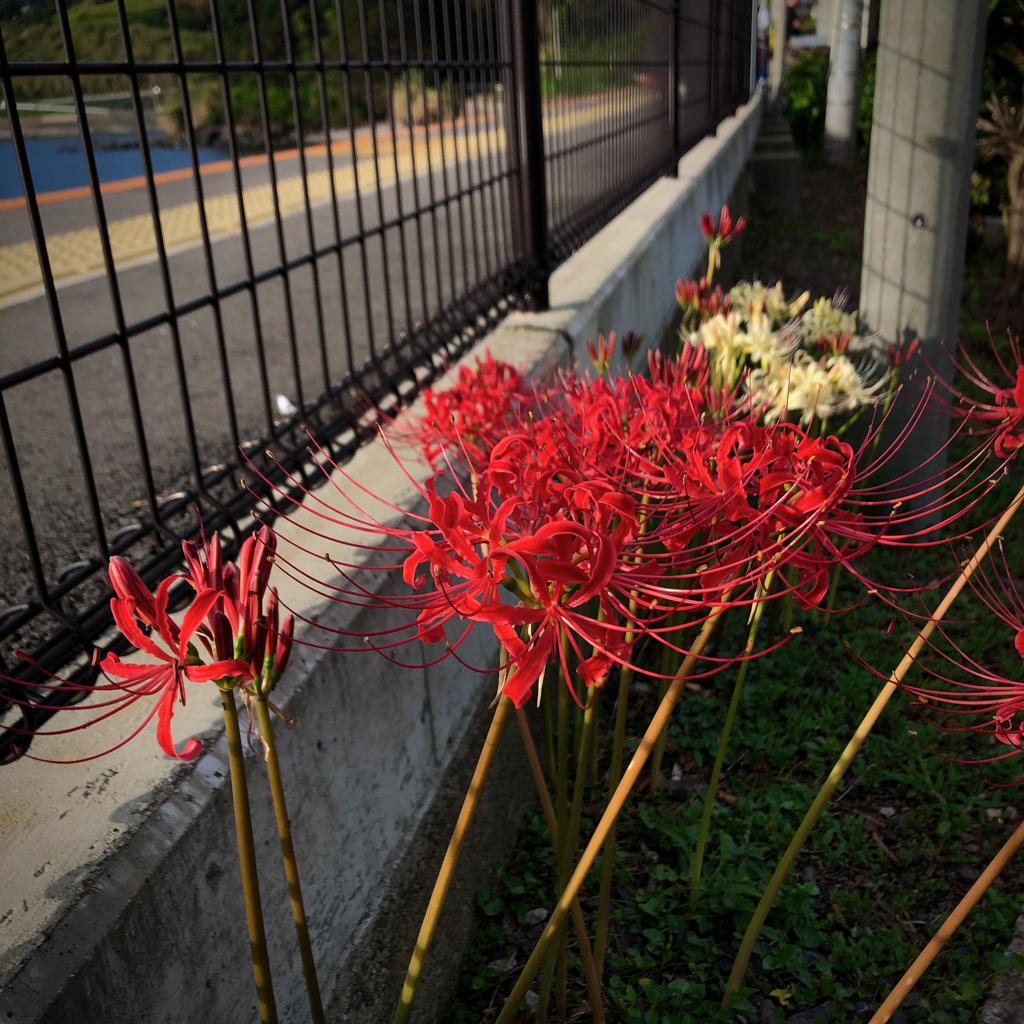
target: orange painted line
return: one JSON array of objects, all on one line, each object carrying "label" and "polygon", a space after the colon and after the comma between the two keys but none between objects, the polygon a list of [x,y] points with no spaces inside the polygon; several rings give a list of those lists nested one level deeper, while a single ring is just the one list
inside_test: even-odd
[{"label": "orange painted line", "polygon": [[[87,185],[36,194],[37,204],[41,206],[65,201],[90,197],[91,189]],[[100,192],[104,195],[144,188],[146,184],[146,177],[141,175],[100,184]],[[191,167],[154,173],[156,185],[190,178],[192,174]],[[232,169],[233,162],[229,159],[200,165],[200,175],[222,173]],[[25,208],[27,202],[23,196],[0,200],[0,212]],[[254,166],[267,162],[266,153],[241,157],[238,162],[240,167]],[[356,140],[356,153],[373,153],[373,138],[365,137]],[[275,161],[294,159],[298,156],[298,148],[288,149],[274,153]],[[326,145],[320,144],[304,148],[306,156],[322,156],[326,154]],[[343,151],[348,152],[352,149],[348,140],[342,140],[332,144],[332,155]],[[466,118],[460,118],[453,122],[444,122],[444,129],[454,131],[458,126],[467,127]],[[377,147],[380,155],[388,155],[391,151],[386,140],[378,139]],[[396,130],[396,140],[410,137],[411,132],[407,126]],[[429,134],[420,126],[416,126],[415,134]],[[478,116],[468,122],[475,124],[484,119]]]},{"label": "orange painted line", "polygon": [[[90,198],[91,188],[87,185],[36,194],[36,199],[39,206],[77,199]],[[145,187],[146,177],[141,175],[100,184],[100,192],[104,195],[134,190]],[[192,172],[190,167],[154,173],[154,183],[159,184],[191,178]],[[200,172],[202,176],[230,171],[234,165],[230,158],[201,165]],[[24,208],[27,202],[23,196],[0,200],[0,212]],[[266,153],[242,157],[238,160],[240,168],[267,163]],[[275,152],[274,157],[276,162],[294,159],[298,156],[298,148]],[[326,145],[305,146],[306,157],[326,155]],[[372,139],[357,140],[356,153],[372,151]],[[348,141],[340,141],[332,144],[332,154],[351,150]],[[378,151],[391,152],[383,149],[378,141]]]}]

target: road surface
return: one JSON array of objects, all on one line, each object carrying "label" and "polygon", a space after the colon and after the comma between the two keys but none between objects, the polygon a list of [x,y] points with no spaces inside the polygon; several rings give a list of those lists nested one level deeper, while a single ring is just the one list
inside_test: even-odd
[{"label": "road surface", "polygon": [[[365,130],[356,141],[355,160],[345,139],[335,147],[338,230],[345,244],[341,261],[333,253],[287,274],[258,285],[259,337],[246,290],[219,303],[224,359],[213,311],[208,306],[178,318],[179,368],[173,331],[165,324],[135,336],[126,348],[110,345],[74,362],[74,379],[107,535],[131,524],[145,502],[140,446],[128,401],[126,350],[138,392],[157,494],[170,494],[187,484],[191,475],[186,400],[202,469],[229,458],[238,442],[263,437],[283,406],[307,404],[396,337],[508,263],[511,248],[504,134],[492,119],[470,128],[448,125],[443,146],[437,126],[415,135],[379,132],[377,155]],[[66,388],[59,370],[2,390],[48,581],[54,582],[63,568],[97,553]],[[576,155],[558,163],[553,216],[560,217],[594,197],[660,145],[661,120],[622,134],[614,131],[644,118],[644,105],[662,110],[656,98],[629,102],[613,95],[551,112],[545,123],[548,151],[584,144]],[[98,245],[92,200],[86,196],[46,203],[40,208],[57,276],[61,321],[71,350],[116,331],[117,320]],[[57,354],[55,335],[38,276],[27,213],[9,204],[0,211],[0,379]],[[169,309],[145,188],[105,191],[104,202],[119,268],[116,276],[125,323],[132,325]],[[255,274],[281,264],[281,241],[288,260],[312,251],[298,158],[292,155],[275,160],[282,212],[279,242],[266,160],[249,160],[241,171]],[[207,295],[212,285],[198,237],[198,207],[190,175],[161,181],[157,190],[168,242],[172,307]],[[226,288],[248,276],[232,172],[215,170],[202,176],[217,287]],[[31,574],[5,460],[0,460],[0,611],[32,596]],[[318,249],[337,240],[325,155],[321,146],[307,161],[313,243]],[[26,646],[40,638],[33,631],[20,640]]]}]

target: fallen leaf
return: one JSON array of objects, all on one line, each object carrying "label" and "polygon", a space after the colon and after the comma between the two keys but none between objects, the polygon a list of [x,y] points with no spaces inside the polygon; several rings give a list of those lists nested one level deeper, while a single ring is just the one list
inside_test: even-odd
[{"label": "fallen leaf", "polygon": [[514,952],[510,957],[493,961],[487,964],[487,968],[503,973],[510,973],[516,968],[516,956]]}]

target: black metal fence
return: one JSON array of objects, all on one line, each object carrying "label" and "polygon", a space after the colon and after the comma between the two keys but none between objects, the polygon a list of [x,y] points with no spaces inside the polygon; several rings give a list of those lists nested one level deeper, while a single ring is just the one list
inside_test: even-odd
[{"label": "black metal fence", "polygon": [[[94,648],[115,649],[104,572],[109,556],[125,552],[151,584],[177,565],[182,538],[220,530],[230,554],[254,525],[256,497],[242,482],[247,457],[269,472],[268,447],[290,472],[311,474],[307,431],[342,461],[372,434],[375,422],[405,403],[512,308],[546,305],[548,273],[749,96],[752,0],[200,0],[118,0],[97,6],[56,0],[56,7],[0,5],[0,68],[8,136],[0,139],[0,438],[0,674],[25,682],[46,677],[14,654],[27,649],[42,670],[88,682]],[[0,764],[25,752],[31,731],[74,695],[57,688],[34,710],[18,706],[19,684],[0,682]]]}]

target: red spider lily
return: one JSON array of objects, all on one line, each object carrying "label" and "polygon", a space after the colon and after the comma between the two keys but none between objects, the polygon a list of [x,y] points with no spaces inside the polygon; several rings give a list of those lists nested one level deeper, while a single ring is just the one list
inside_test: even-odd
[{"label": "red spider lily", "polygon": [[[788,422],[762,427],[731,397],[716,419],[706,414],[717,398],[706,385],[706,355],[686,349],[679,360],[650,356],[651,376],[590,380],[567,373],[552,393],[545,417],[527,418],[474,465],[474,490],[439,494],[442,471],[420,489],[429,509],[415,529],[387,527],[355,504],[349,491],[334,483],[354,511],[345,513],[315,495],[310,502],[324,529],[305,528],[318,545],[331,540],[331,523],[389,538],[397,560],[412,593],[382,598],[352,580],[341,557],[328,559],[344,576],[343,584],[321,583],[293,570],[293,576],[333,600],[409,613],[406,623],[358,637],[385,657],[414,638],[439,644],[450,621],[462,620],[466,630],[440,657],[454,655],[473,622],[491,624],[515,666],[505,689],[518,705],[526,700],[550,658],[563,659],[566,645],[581,657],[583,679],[595,684],[631,657],[625,633],[674,646],[680,613],[697,623],[724,602],[748,606],[759,597],[768,573],[793,565],[797,576],[782,588],[807,607],[819,604],[827,592],[828,572],[835,563],[849,564],[876,543],[935,543],[912,529],[919,516],[939,512],[946,526],[960,514],[953,502],[973,496],[971,475],[985,458],[981,450],[909,492],[909,485],[872,483],[924,412],[920,406],[893,446],[874,458],[879,423],[858,450],[834,437],[816,438]],[[326,457],[339,480],[359,486]]]},{"label": "red spider lily", "polygon": [[494,360],[489,351],[475,368],[460,366],[457,383],[445,390],[428,389],[423,396],[426,411],[417,426],[417,437],[427,462],[436,468],[444,461],[444,451],[449,448],[466,457],[472,468],[485,461],[495,443],[508,434],[516,432],[537,398],[526,386],[521,374],[509,364]]},{"label": "red spider lily", "polygon": [[890,344],[888,347],[888,358],[890,367],[895,370],[901,367],[914,357],[920,346],[919,339],[915,338],[911,342],[907,343],[901,342],[897,344]]},{"label": "red spider lily", "polygon": [[631,365],[633,360],[639,351],[643,341],[643,336],[629,329],[623,336],[622,341],[622,350],[628,364]]},{"label": "red spider lily", "polygon": [[199,588],[205,585],[218,592],[219,600],[210,610],[206,624],[197,627],[197,634],[210,655],[217,658],[237,658],[250,663],[252,676],[269,692],[280,679],[290,658],[294,628],[294,616],[290,614],[280,623],[280,604],[277,588],[268,584],[278,542],[273,532],[265,526],[242,543],[237,567],[230,563],[223,565],[220,541],[216,534],[209,540],[186,542],[183,546],[193,585]]},{"label": "red spider lily", "polygon": [[961,364],[958,369],[971,384],[992,397],[987,401],[952,391],[952,397],[956,399],[951,408],[956,415],[968,419],[974,427],[995,435],[993,443],[995,453],[1003,458],[1012,454],[1024,443],[1024,366],[1018,340],[1009,335],[1009,340],[1013,366],[1009,368],[993,344],[992,350],[999,367],[1009,380],[1008,386],[1000,387],[988,378],[971,357],[961,349]]},{"label": "red spider lily", "polygon": [[[170,729],[176,702],[186,703],[186,682],[237,682],[252,677],[251,665],[232,656],[230,646],[213,662],[204,664],[192,641],[220,600],[220,592],[205,586],[193,599],[179,627],[166,612],[170,588],[178,575],[163,580],[154,595],[124,558],[112,558],[108,576],[117,596],[110,601],[115,623],[128,642],[154,660],[149,662],[125,662],[111,651],[99,665],[109,682],[85,687],[46,673],[54,684],[30,684],[41,690],[72,689],[103,698],[68,709],[93,715],[88,721],[64,729],[25,731],[33,735],[55,735],[90,727],[144,698],[157,697],[157,704],[142,723],[122,742],[91,757],[104,756],[135,737],[157,715],[157,741],[164,753],[183,761],[193,761],[201,751],[201,743],[190,737],[181,752],[176,750]],[[33,702],[15,699],[15,703],[30,708]],[[27,655],[19,655],[43,672]]]},{"label": "red spider lily", "polygon": [[711,213],[706,212],[700,216],[700,226],[703,237],[711,245],[723,245],[732,241],[742,232],[746,225],[746,218],[741,216],[734,225],[728,206],[723,204],[717,226]]},{"label": "red spider lily", "polygon": [[139,628],[134,598],[112,598],[111,607],[117,626],[132,645],[157,659],[149,663],[123,663],[116,654],[110,652],[100,665],[107,676],[122,680],[125,687],[140,696],[160,695],[158,706],[157,742],[165,753],[184,761],[194,760],[203,749],[200,742],[190,737],[180,754],[175,748],[171,733],[171,722],[176,701],[186,702],[185,679],[195,682],[218,681],[248,677],[251,673],[250,664],[234,658],[203,664],[190,640],[219,597],[218,591],[207,589],[197,594],[187,612],[180,628],[167,616],[166,609],[170,580],[165,580],[158,589],[154,603],[157,621],[154,631],[164,646],[156,642]]},{"label": "red spider lily", "polygon": [[736,238],[746,226],[746,221],[744,217],[740,217],[734,224],[727,205],[723,205],[720,216],[718,225],[715,225],[712,215],[708,213],[701,215],[700,224],[702,234],[709,246],[709,259],[706,280],[708,287],[711,284],[715,269],[721,266],[721,249]]},{"label": "red spider lily", "polygon": [[280,622],[280,603],[277,588],[273,586],[269,588],[265,614],[266,622],[266,650],[263,671],[266,689],[272,689],[283,675],[289,661],[293,644],[294,626],[294,615],[290,613]]},{"label": "red spider lily", "polygon": [[594,369],[598,376],[603,377],[608,371],[614,356],[615,340],[615,333],[611,332],[606,339],[603,335],[599,335],[596,349],[593,339],[588,339],[587,343],[589,356]]},{"label": "red spider lily", "polygon": [[[903,680],[899,686],[915,699],[913,706],[925,721],[943,731],[987,733],[1011,750],[986,758],[954,758],[934,750],[945,759],[980,765],[997,762],[1024,752],[1024,721],[1013,721],[1024,714],[1024,682],[1021,677],[1010,679],[966,653],[951,637],[948,628],[939,625],[936,630],[941,642],[929,641],[927,647],[932,657],[917,665],[936,685],[916,685]],[[983,604],[1011,629],[1006,643],[1012,642],[1016,654],[1024,660],[1024,600],[1010,574],[1000,540],[998,558],[1002,568],[996,567],[996,555],[990,551],[993,572],[989,573],[980,565],[970,579],[970,586]],[[876,670],[852,651],[855,660],[881,678],[889,678]],[[917,618],[904,610],[904,617],[910,623]]]},{"label": "red spider lily", "polygon": [[694,330],[707,320],[729,311],[731,304],[728,294],[723,292],[720,285],[716,285],[712,291],[706,276],[697,281],[689,280],[678,280],[676,288],[676,297],[683,311],[683,328],[688,331]]},{"label": "red spider lily", "polygon": [[[839,355],[844,354],[849,350],[852,334],[848,331],[823,336],[817,340],[817,347],[819,354]],[[890,354],[890,365],[902,365],[892,363],[892,355]]]},{"label": "red spider lily", "polygon": [[[258,532],[248,537],[241,545],[237,564],[223,562],[222,549],[218,535],[214,534],[212,538],[183,542],[183,551],[188,571],[188,578],[197,592],[209,588],[219,593],[221,600],[217,607],[225,615],[235,638],[241,638],[247,629],[253,631],[262,614],[262,602],[267,590],[276,550],[276,536],[269,527],[263,526]],[[202,628],[199,634],[207,641],[212,637],[208,629]],[[250,642],[254,638],[247,634]]]}]

